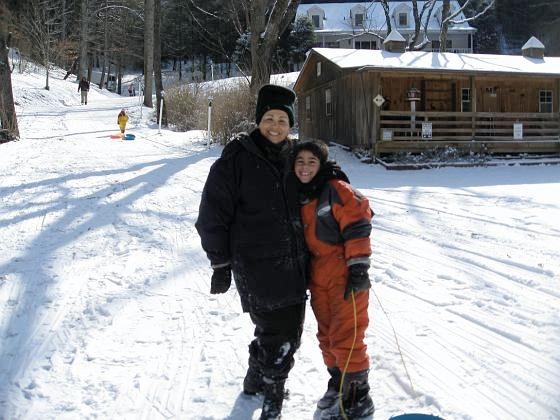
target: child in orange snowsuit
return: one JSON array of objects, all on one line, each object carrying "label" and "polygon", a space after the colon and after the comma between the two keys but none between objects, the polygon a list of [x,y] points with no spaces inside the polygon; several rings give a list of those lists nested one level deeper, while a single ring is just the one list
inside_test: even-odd
[{"label": "child in orange snowsuit", "polygon": [[126,126],[126,125],[128,121],[128,116],[125,109],[121,109],[120,114],[119,112],[117,121],[121,131],[122,136],[124,137]]},{"label": "child in orange snowsuit", "polygon": [[[369,289],[371,285],[368,274],[370,249],[371,219],[373,215],[368,200],[350,185],[347,177],[335,163],[328,161],[328,148],[323,142],[304,142],[297,145],[294,151],[294,171],[300,182],[299,195],[302,206],[301,212],[306,242],[311,254],[311,277],[309,287],[311,295],[311,304],[318,323],[318,338],[324,361],[331,376],[327,391],[316,406],[322,410],[321,419],[343,419],[342,408],[347,418],[363,417],[373,414],[374,408],[369,392],[368,375],[369,361],[364,336],[369,322],[368,313]],[[337,398],[342,387],[341,401]]]}]

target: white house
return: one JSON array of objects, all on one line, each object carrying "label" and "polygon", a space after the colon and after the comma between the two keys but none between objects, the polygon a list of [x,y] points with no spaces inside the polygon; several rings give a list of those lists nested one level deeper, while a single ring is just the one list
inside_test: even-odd
[{"label": "white house", "polygon": [[[387,36],[386,17],[382,6],[377,0],[367,2],[318,2],[299,5],[296,15],[306,15],[314,24],[317,41],[314,47],[366,49],[383,49],[383,42],[375,33],[384,38]],[[415,28],[412,1],[389,1],[389,12],[392,28],[395,29],[407,39],[413,36]],[[473,36],[476,30],[467,23],[449,25],[447,44],[447,52],[473,53]],[[438,0],[434,8],[427,27],[427,36],[430,41],[424,51],[440,51],[439,36],[441,24],[443,2]],[[456,0],[451,0],[451,7],[452,12],[461,8]],[[418,1],[418,10],[421,11],[426,1]],[[462,13],[455,19],[459,20],[466,16]],[[426,13],[422,22],[422,29],[427,18]]]}]

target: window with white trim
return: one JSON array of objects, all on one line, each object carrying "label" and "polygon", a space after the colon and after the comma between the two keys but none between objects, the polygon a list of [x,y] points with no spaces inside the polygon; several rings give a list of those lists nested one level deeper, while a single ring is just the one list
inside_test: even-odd
[{"label": "window with white trim", "polygon": [[553,94],[552,90],[540,90],[539,95],[539,112],[548,113],[552,113],[553,111]]},{"label": "window with white trim", "polygon": [[320,29],[320,20],[321,16],[319,15],[312,15],[312,22],[315,29]]},{"label": "window with white trim", "polygon": [[322,70],[322,62],[318,61],[320,62],[317,62],[316,67],[316,71],[317,77],[321,76]]},{"label": "window with white trim", "polygon": [[332,102],[331,89],[329,88],[325,90],[325,108],[326,116],[331,116],[332,114]]},{"label": "window with white trim", "polygon": [[373,49],[373,50],[377,49],[376,46],[376,41],[355,41],[354,44],[354,48],[357,49]]},{"label": "window with white trim", "polygon": [[407,27],[408,25],[408,13],[404,12],[400,12],[398,15],[398,23],[400,27]]},{"label": "window with white trim", "polygon": [[311,120],[311,98],[310,96],[306,96],[305,103],[305,110],[306,120]]},{"label": "window with white trim", "polygon": [[471,101],[470,88],[462,88],[461,91],[461,112],[471,112],[472,108],[471,107]]},{"label": "window with white trim", "polygon": [[364,20],[364,14],[362,13],[356,13],[354,16],[355,26],[363,26]]}]

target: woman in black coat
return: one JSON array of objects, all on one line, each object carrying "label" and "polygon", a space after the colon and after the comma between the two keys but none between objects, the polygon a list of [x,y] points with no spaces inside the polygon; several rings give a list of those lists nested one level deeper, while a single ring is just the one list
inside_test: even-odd
[{"label": "woman in black coat", "polygon": [[294,362],[294,354],[299,346],[303,327],[307,284],[306,277],[307,254],[299,212],[295,179],[288,162],[293,143],[287,138],[290,127],[294,124],[293,104],[296,96],[292,90],[273,85],[266,85],[259,91],[256,113],[257,128],[249,134],[241,133],[225,146],[221,156],[211,167],[203,192],[196,227],[214,272],[211,281],[211,293],[225,293],[230,287],[232,271],[241,300],[243,312],[248,312],[255,326],[255,338],[249,346],[249,367],[244,382],[244,392],[248,394],[265,393],[261,419],[277,418],[280,413],[284,395],[284,383]]}]

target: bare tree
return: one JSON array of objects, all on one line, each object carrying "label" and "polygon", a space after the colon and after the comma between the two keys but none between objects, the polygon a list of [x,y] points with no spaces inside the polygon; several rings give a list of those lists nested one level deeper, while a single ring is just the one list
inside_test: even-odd
[{"label": "bare tree", "polygon": [[257,92],[261,86],[269,82],[272,69],[272,56],[277,46],[280,35],[285,31],[295,16],[300,0],[230,0],[234,16],[244,16],[244,22],[239,19],[236,25],[240,34],[248,30],[250,34],[251,72],[251,80],[250,87],[253,94]]},{"label": "bare tree", "polygon": [[[8,32],[8,21],[9,11],[4,3],[0,3],[0,129],[7,130],[7,138],[19,138],[19,132],[13,97],[11,74],[8,57],[8,49],[10,42],[10,35]],[[2,138],[0,131],[0,143]]]},{"label": "bare tree", "polygon": [[442,14],[440,36],[440,52],[446,52],[448,31],[450,24],[459,24],[473,21],[482,16],[494,6],[495,0],[491,0],[487,4],[483,6],[482,10],[474,12],[473,16],[459,19],[456,19],[465,9],[469,4],[471,0],[466,0],[462,6],[453,12],[451,11],[450,0],[443,0]]},{"label": "bare tree", "polygon": [[49,81],[50,70],[55,59],[63,54],[63,44],[60,40],[62,33],[62,18],[68,11],[60,9],[60,2],[57,0],[28,0],[22,20],[22,26],[29,40],[34,55],[46,69],[46,76],[45,89],[50,90]]},{"label": "bare tree", "polygon": [[[420,12],[418,10],[417,0],[412,0],[413,6],[413,14],[415,26],[414,34],[408,47],[411,50],[415,51],[424,49],[426,45],[428,45],[430,41],[428,37],[428,27],[432,14],[434,8],[436,4],[436,0],[429,0],[424,3]],[[418,42],[421,34],[423,35],[422,40]]]},{"label": "bare tree", "polygon": [[153,107],[152,96],[153,75],[154,63],[154,6],[155,8],[154,0],[145,0],[144,5],[145,9],[144,26],[144,99],[144,105],[148,107]]},{"label": "bare tree", "polygon": [[80,5],[80,29],[79,52],[79,58],[80,56],[78,71],[78,79],[80,79],[86,75],[88,64],[88,39],[89,21],[88,4],[88,0],[81,0]]},{"label": "bare tree", "polygon": [[167,123],[165,101],[163,101],[164,105],[162,110],[160,110],[163,96],[162,66],[161,59],[161,0],[155,0],[154,17],[154,74],[156,89],[156,115],[159,117],[161,111],[162,115],[162,120],[165,126]]}]

